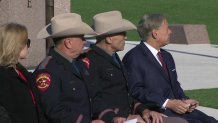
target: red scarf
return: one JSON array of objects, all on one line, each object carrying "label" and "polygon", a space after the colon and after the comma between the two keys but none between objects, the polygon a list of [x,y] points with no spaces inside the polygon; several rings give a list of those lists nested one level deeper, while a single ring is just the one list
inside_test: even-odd
[{"label": "red scarf", "polygon": [[[16,69],[20,78],[24,81],[27,83],[25,84],[29,84],[26,78],[21,72],[20,70]],[[29,87],[29,92],[31,96],[33,102],[36,107],[36,105],[35,97],[31,89]]]}]

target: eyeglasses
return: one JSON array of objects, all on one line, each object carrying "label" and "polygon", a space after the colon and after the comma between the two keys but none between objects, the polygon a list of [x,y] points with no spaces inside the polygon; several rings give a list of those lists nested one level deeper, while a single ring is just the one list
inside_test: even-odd
[{"label": "eyeglasses", "polygon": [[30,39],[27,39],[27,46],[29,49],[31,41]]}]

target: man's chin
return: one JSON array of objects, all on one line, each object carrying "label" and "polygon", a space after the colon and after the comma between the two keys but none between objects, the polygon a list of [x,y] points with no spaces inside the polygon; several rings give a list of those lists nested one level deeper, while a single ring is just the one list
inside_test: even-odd
[{"label": "man's chin", "polygon": [[164,45],[165,46],[169,44],[170,43],[170,39],[169,41],[168,39]]}]

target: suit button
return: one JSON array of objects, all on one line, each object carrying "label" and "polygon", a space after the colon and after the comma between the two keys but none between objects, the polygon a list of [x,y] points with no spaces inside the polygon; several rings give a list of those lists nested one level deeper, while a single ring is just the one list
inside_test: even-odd
[{"label": "suit button", "polygon": [[89,99],[91,103],[92,101],[91,97],[90,99]]},{"label": "suit button", "polygon": [[75,88],[71,89],[74,91],[77,89]]},{"label": "suit button", "polygon": [[111,78],[113,75],[114,74],[110,74]]}]

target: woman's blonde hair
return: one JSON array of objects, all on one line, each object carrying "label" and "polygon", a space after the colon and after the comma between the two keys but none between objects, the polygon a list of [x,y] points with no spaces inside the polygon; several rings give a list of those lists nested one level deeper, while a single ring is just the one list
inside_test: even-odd
[{"label": "woman's blonde hair", "polygon": [[0,27],[0,66],[7,66],[9,67],[14,66],[18,63],[18,59],[21,51],[25,46],[27,42],[28,38],[27,28],[24,26],[20,24],[14,23],[7,23],[9,24],[5,24],[1,26]]}]

